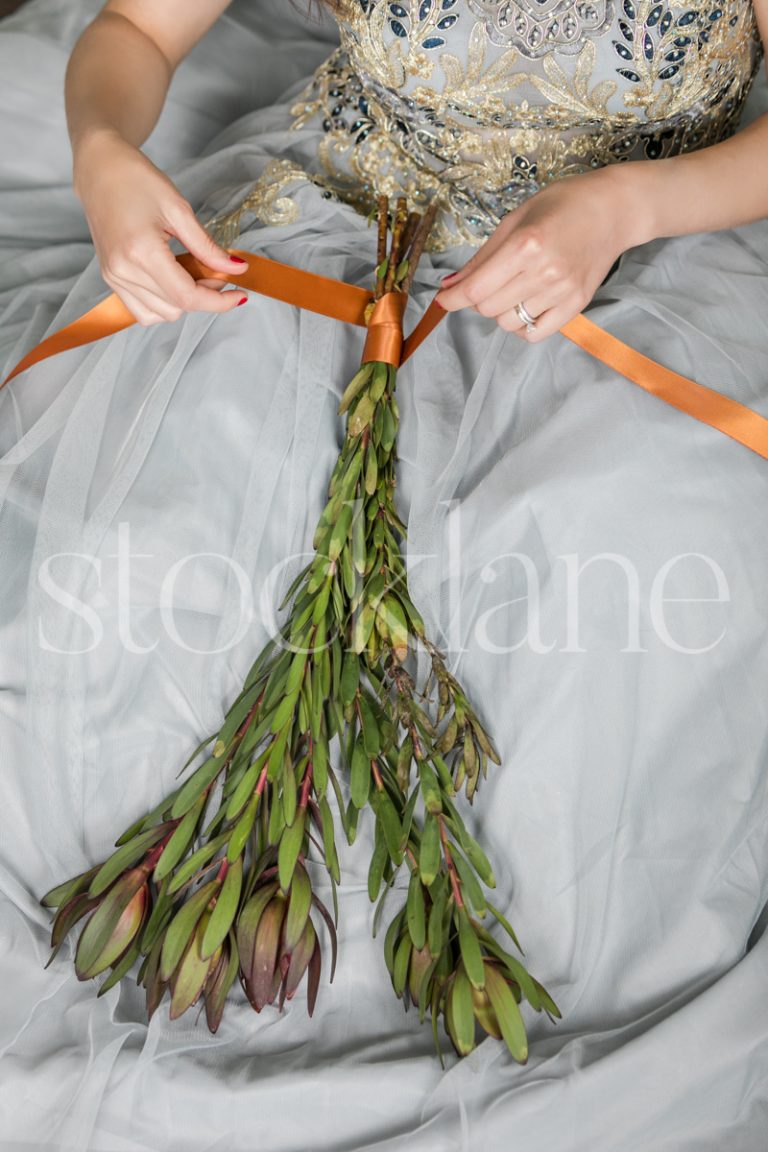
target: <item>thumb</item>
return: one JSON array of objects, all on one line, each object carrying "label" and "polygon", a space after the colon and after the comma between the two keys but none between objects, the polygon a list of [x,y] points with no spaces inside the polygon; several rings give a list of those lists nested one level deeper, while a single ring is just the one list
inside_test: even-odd
[{"label": "thumb", "polygon": [[247,267],[247,262],[240,258],[231,255],[213,241],[210,235],[200,223],[191,208],[174,222],[174,232],[177,238],[195,258],[210,269],[227,273],[242,273]]}]

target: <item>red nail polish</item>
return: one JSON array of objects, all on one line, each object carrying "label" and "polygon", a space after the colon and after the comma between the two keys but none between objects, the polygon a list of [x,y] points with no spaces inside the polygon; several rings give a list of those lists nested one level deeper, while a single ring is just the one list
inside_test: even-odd
[{"label": "red nail polish", "polygon": [[238,307],[243,305],[247,303],[248,299],[247,295],[239,300],[237,305]]},{"label": "red nail polish", "polygon": [[238,256],[230,255],[230,261],[240,264],[245,264],[248,262],[242,258]]},{"label": "red nail polish", "polygon": [[458,272],[455,272],[448,275],[442,279],[441,283],[445,285],[452,281],[458,276]]}]

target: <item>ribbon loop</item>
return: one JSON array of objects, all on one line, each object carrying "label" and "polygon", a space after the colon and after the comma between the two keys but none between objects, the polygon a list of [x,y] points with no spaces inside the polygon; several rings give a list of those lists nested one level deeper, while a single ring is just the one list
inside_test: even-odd
[{"label": "ribbon loop", "polygon": [[[399,292],[385,293],[378,301],[365,289],[296,268],[249,251],[228,250],[248,263],[243,272],[224,273],[211,271],[188,253],[175,257],[194,279],[211,278],[233,282],[262,295],[368,329],[362,361],[378,360],[401,367],[446,315],[434,298],[410,335],[403,340],[403,320],[407,296]],[[732,438],[763,458],[768,460],[768,420],[749,407],[663,367],[597,326],[584,315],[579,315],[560,328],[561,334],[623,376],[665,402]],[[0,388],[28,368],[57,353],[79,347],[129,327],[136,319],[114,293],[68,326],[53,333],[25,355],[0,384]]]},{"label": "ribbon loop", "polygon": [[406,299],[405,293],[391,291],[381,296],[374,304],[368,320],[367,334],[363,351],[361,362],[378,361],[399,367],[401,363],[404,343],[403,332],[403,321]]}]

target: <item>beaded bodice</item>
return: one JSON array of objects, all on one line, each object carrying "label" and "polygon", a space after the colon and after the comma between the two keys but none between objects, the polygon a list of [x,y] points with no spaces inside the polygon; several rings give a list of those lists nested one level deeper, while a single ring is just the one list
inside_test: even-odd
[{"label": "beaded bodice", "polygon": [[716,142],[733,132],[762,54],[751,0],[339,0],[340,45],[319,68],[292,108],[293,128],[322,127],[313,178],[327,190],[369,211],[378,193],[406,193],[416,206],[439,194],[446,205],[432,246],[482,242],[503,214],[550,181],[613,162],[667,156]]}]

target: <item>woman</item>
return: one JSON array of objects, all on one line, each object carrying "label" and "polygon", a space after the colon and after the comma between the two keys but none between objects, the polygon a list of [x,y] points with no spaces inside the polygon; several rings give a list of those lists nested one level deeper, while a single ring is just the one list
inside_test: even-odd
[{"label": "woman", "polygon": [[[764,683],[768,664],[763,593],[768,557],[761,516],[768,485],[765,460],[633,387],[555,334],[579,310],[660,362],[767,414],[768,116],[735,131],[759,58],[766,5],[533,4],[472,0],[341,0],[341,48],[281,101],[228,128],[184,174],[188,198],[139,151],[159,115],[173,71],[227,4],[112,0],[76,44],[66,82],[75,179],[103,276],[140,322],[134,331],[45,363],[12,383],[1,399],[4,501],[0,515],[6,812],[3,870],[8,935],[4,1099],[9,1137],[77,1148],[253,1148],[504,1148],[513,1139],[530,1149],[762,1149],[764,1139],[768,942],[754,930],[767,893]],[[217,1038],[158,1012],[148,1028],[130,985],[97,1001],[64,960],[42,974],[47,921],[34,902],[50,884],[103,858],[118,831],[171,789],[178,768],[236,691],[271,622],[258,607],[249,621],[247,592],[279,587],[284,565],[307,548],[340,437],[338,393],[360,360],[359,332],[236,289],[193,283],[170,256],[171,238],[221,273],[243,268],[211,238],[354,283],[369,284],[376,246],[364,214],[378,192],[405,189],[417,205],[439,194],[444,210],[415,284],[413,318],[452,270],[438,297],[451,314],[401,372],[400,498],[409,529],[409,579],[413,597],[478,701],[503,755],[467,819],[495,858],[500,901],[519,931],[528,962],[559,1003],[563,1021],[531,1020],[529,1064],[519,1068],[492,1039],[441,1074],[429,1032],[395,1003],[370,925],[365,842],[343,850],[339,971],[314,1012],[254,1013],[233,1002]]]}]

